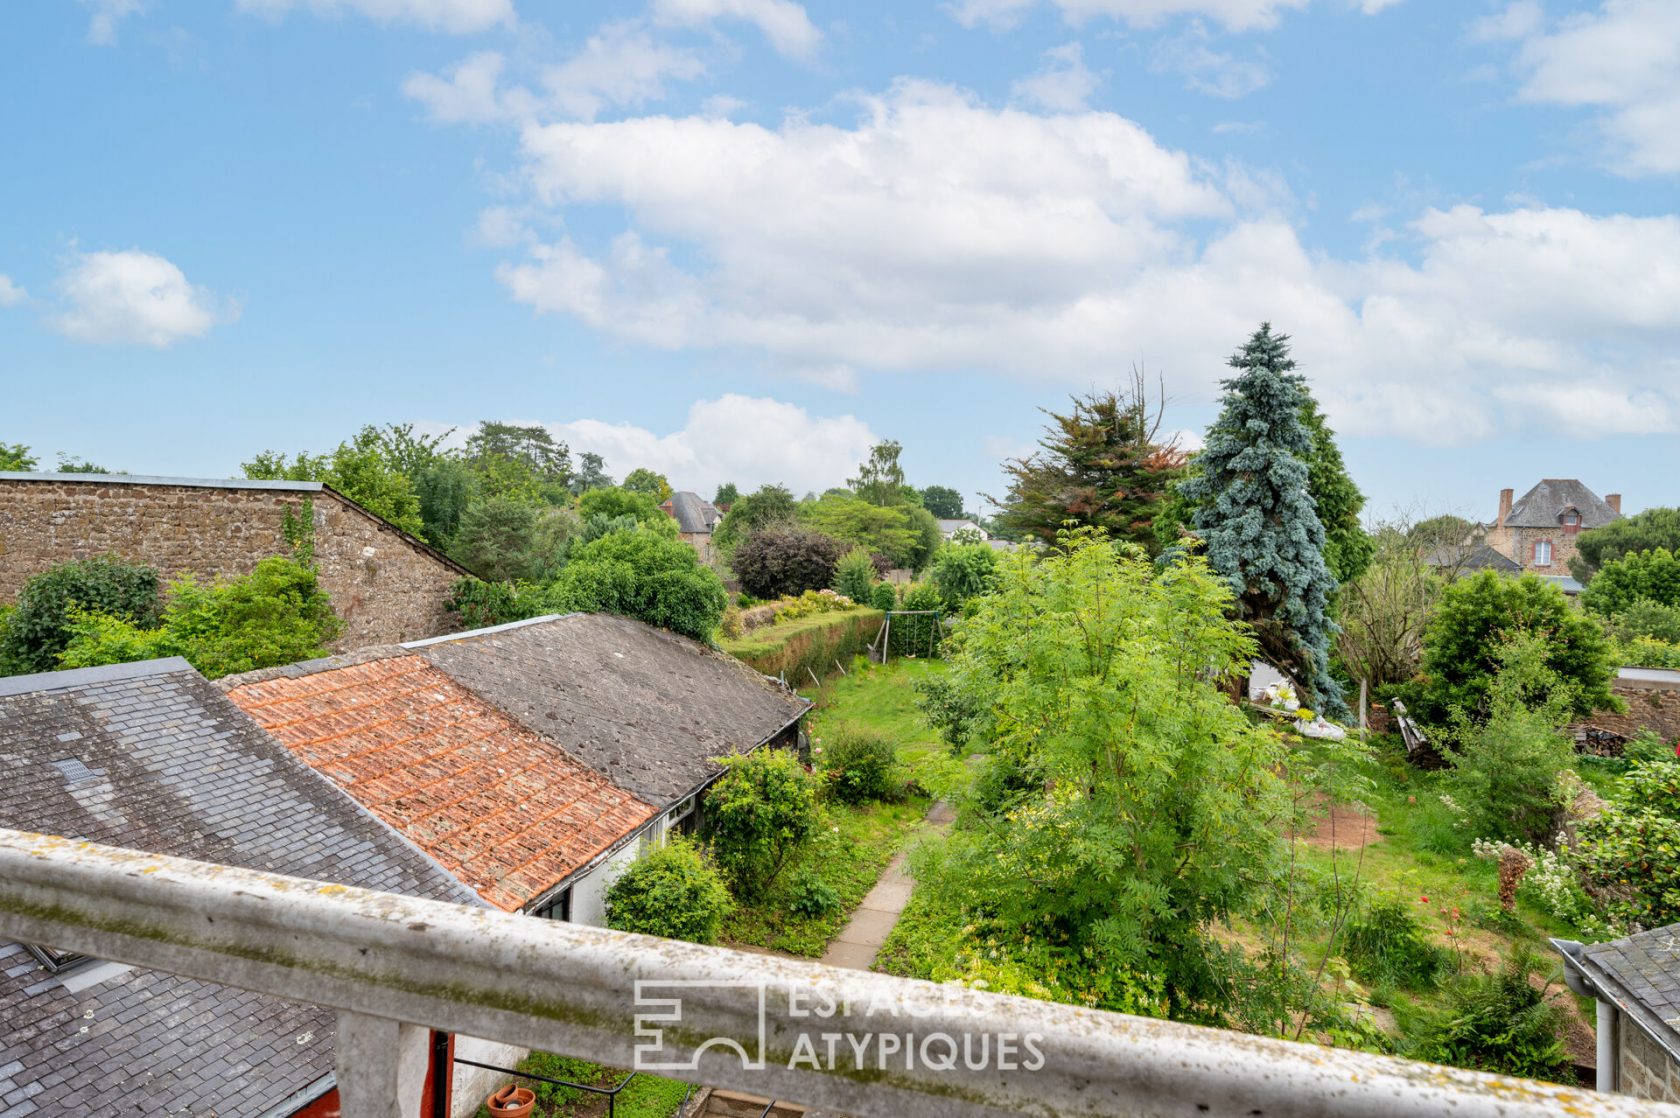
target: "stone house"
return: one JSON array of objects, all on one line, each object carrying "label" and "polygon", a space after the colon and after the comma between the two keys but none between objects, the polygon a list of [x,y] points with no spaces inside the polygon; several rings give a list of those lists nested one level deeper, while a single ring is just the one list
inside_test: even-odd
[{"label": "stone house", "polygon": [[1519,565],[1523,571],[1557,579],[1568,578],[1570,559],[1576,555],[1576,538],[1581,531],[1602,526],[1621,518],[1621,494],[1611,494],[1601,498],[1577,479],[1545,479],[1514,502],[1512,488],[1500,491],[1498,516],[1486,529],[1482,544]]},{"label": "stone house", "polygon": [[431,547],[319,482],[225,480],[52,473],[0,473],[0,602],[12,601],[28,578],[66,561],[112,555],[155,568],[165,582],[186,573],[208,581],[246,575],[265,557],[294,554],[296,541],[307,540],[322,584],[344,626],[337,648],[404,641],[451,631],[458,623],[443,605],[454,582],[471,573]]},{"label": "stone house", "polygon": [[678,538],[695,549],[702,563],[709,566],[715,565],[717,557],[713,537],[716,528],[726,514],[711,502],[690,491],[674,492],[659,508],[678,523]]},{"label": "stone house", "polygon": [[1598,1089],[1659,1102],[1680,1103],[1680,923],[1635,934],[1612,942],[1590,945],[1558,940],[1551,941],[1563,958],[1565,976],[1571,991],[1597,1001]]},{"label": "stone house", "polygon": [[[0,678],[0,827],[473,906],[478,899],[411,844],[289,753],[181,658]],[[62,951],[46,944],[0,940],[0,1112],[11,1118],[57,1115],[261,1115],[276,1118],[328,1118],[339,1113],[334,1057],[337,1015],[330,1009]],[[430,1118],[431,1080],[407,1118]]]}]

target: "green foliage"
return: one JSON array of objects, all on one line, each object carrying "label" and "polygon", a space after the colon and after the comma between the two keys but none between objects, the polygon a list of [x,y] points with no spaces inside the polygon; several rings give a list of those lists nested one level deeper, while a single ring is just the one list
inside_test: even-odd
[{"label": "green foliage", "polygon": [[[1669,644],[1680,644],[1680,605],[1664,605],[1646,598],[1635,601],[1613,615],[1610,626],[1613,635],[1620,641],[1633,641],[1643,638]],[[1621,666],[1631,666],[1627,661]]]},{"label": "green foliage", "polygon": [[450,550],[451,557],[483,578],[494,581],[521,580],[540,581],[552,576],[564,562],[568,546],[584,529],[576,516],[568,511],[549,508],[503,496],[492,496],[473,502],[462,516]]},{"label": "green foliage", "polygon": [[[620,1084],[625,1084],[615,1097],[612,1112],[616,1118],[671,1118],[690,1090],[686,1083],[641,1072],[630,1078],[632,1072],[602,1066],[582,1059],[533,1051],[516,1065],[519,1072],[574,1084],[611,1089]],[[537,1099],[530,1118],[573,1118],[577,1115],[597,1113],[599,1094],[537,1079],[514,1077],[513,1081],[532,1090]],[[492,1118],[488,1107],[480,1105],[475,1118]]]},{"label": "green foliage", "polygon": [[1328,648],[1334,629],[1327,610],[1337,584],[1325,561],[1326,534],[1309,489],[1313,436],[1301,419],[1311,399],[1289,353],[1288,336],[1273,333],[1268,322],[1228,361],[1239,375],[1224,382],[1224,406],[1197,458],[1197,475],[1180,488],[1185,498],[1198,504],[1194,519],[1212,566],[1232,586],[1238,618],[1251,625],[1265,657],[1302,687],[1306,705],[1337,718],[1349,716],[1341,692],[1328,670]]},{"label": "green foliage", "polygon": [[731,559],[731,565],[744,590],[756,597],[770,599],[801,594],[807,591],[829,587],[834,581],[838,562],[847,549],[841,541],[820,531],[793,523],[781,523],[757,530],[736,548]]},{"label": "green foliage", "polygon": [[965,752],[973,737],[974,728],[984,709],[974,694],[961,688],[948,676],[940,675],[918,681],[916,687],[918,708],[928,723],[956,753]]},{"label": "green foliage", "polygon": [[870,554],[866,549],[854,548],[841,557],[836,566],[833,587],[836,591],[859,604],[869,604],[876,571]]},{"label": "green foliage", "polygon": [[[806,526],[833,538],[881,556],[893,567],[913,567],[926,548],[927,543],[915,511],[927,515],[925,510],[895,505],[880,506],[844,493],[831,493],[800,507],[799,518]],[[933,526],[937,541],[937,524]]]},{"label": "green foliage", "polygon": [[886,440],[873,447],[869,457],[860,467],[858,477],[850,480],[849,485],[860,498],[872,504],[880,506],[903,503],[904,473],[899,461],[902,448],[898,441]]},{"label": "green foliage", "polygon": [[0,442],[0,472],[29,472],[35,470],[38,465],[38,458],[30,453],[30,447],[21,443],[8,443]]},{"label": "green foliage", "polygon": [[662,474],[646,468],[636,468],[626,475],[621,485],[624,490],[651,497],[656,505],[660,504],[671,497],[673,490],[667,478]]},{"label": "green foliage", "polygon": [[584,452],[579,455],[579,467],[570,479],[569,488],[572,494],[581,495],[596,489],[614,487],[613,479],[606,473],[604,459],[599,453]]},{"label": "green foliage", "polygon": [[1508,1075],[1559,1082],[1573,1082],[1572,1064],[1563,1041],[1564,1023],[1562,1012],[1546,999],[1546,990],[1534,988],[1528,976],[1542,965],[1527,949],[1513,953],[1495,974],[1463,977],[1448,986],[1446,1005],[1409,1054],[1423,1060]]},{"label": "green foliage", "polygon": [[455,540],[467,512],[479,498],[478,480],[466,463],[451,457],[439,457],[420,468],[413,478],[413,486],[419,503],[425,538],[446,551]]},{"label": "green foliage", "polygon": [[1203,559],[1185,558],[1160,571],[1142,555],[1112,547],[1100,534],[1081,531],[1038,562],[1022,554],[1005,559],[996,593],[981,597],[947,644],[947,663],[972,735],[1020,772],[1031,772],[1007,816],[990,828],[956,835],[940,883],[986,934],[1019,961],[1043,951],[1078,971],[1062,980],[1093,1005],[1138,1006],[1142,991],[1157,989],[1175,1006],[1217,1016],[1218,951],[1207,934],[1212,924],[1254,909],[1283,864],[1279,823],[1289,809],[1288,791],[1277,773],[1285,754],[1275,733],[1256,726],[1214,686],[1213,678],[1246,665],[1255,650],[1250,636],[1226,617],[1231,592]]},{"label": "green foliage", "polygon": [[842,727],[827,733],[820,757],[827,787],[832,795],[841,802],[851,804],[894,799],[902,794],[902,784],[897,775],[898,762],[896,749],[892,741],[882,734],[848,727]]},{"label": "green foliage", "polygon": [[1581,595],[1581,604],[1588,610],[1605,617],[1621,614],[1640,603],[1647,602],[1670,608],[1680,606],[1680,558],[1666,548],[1629,553],[1620,558],[1604,562]]},{"label": "green foliage", "polygon": [[1424,933],[1408,901],[1391,896],[1372,899],[1347,923],[1343,951],[1354,975],[1369,984],[1420,989],[1427,989],[1450,963],[1449,954],[1431,942]]},{"label": "green foliage", "polygon": [[626,616],[703,641],[711,640],[728,598],[716,573],[701,565],[693,548],[647,526],[628,531],[615,531],[576,548],[569,562],[545,591],[546,604],[552,612],[606,612]]},{"label": "green foliage", "polygon": [[814,781],[790,752],[763,748],[751,753],[722,759],[728,770],[705,794],[703,818],[713,854],[728,878],[736,896],[748,900],[764,896],[790,858],[818,829],[818,813]]},{"label": "green foliage", "polygon": [[938,653],[942,635],[940,611],[944,609],[942,595],[934,585],[927,583],[916,583],[905,588],[901,604],[896,608],[901,611],[921,611],[914,614],[899,613],[893,616],[889,633],[889,641],[893,655],[933,656]]},{"label": "green foliage", "polygon": [[484,420],[468,439],[464,450],[463,459],[476,476],[483,493],[530,502],[560,506],[568,503],[571,497],[572,468],[569,448],[540,425],[523,426]]},{"label": "green foliage", "polygon": [[1599,624],[1573,607],[1559,588],[1530,574],[1514,580],[1485,570],[1454,582],[1441,593],[1434,619],[1425,634],[1421,681],[1411,697],[1412,712],[1427,722],[1443,724],[1457,707],[1474,721],[1487,718],[1490,693],[1502,645],[1524,634],[1534,634],[1548,645],[1546,666],[1574,689],[1572,712],[1584,715],[1596,709],[1615,709],[1620,705],[1609,689],[1615,672],[1610,646]]},{"label": "green foliage", "polygon": [[1150,404],[1144,376],[1136,372],[1126,394],[1113,391],[1073,397],[1068,415],[1046,411],[1050,422],[1035,454],[1003,463],[1010,484],[998,519],[1009,530],[1052,543],[1069,523],[1105,529],[1111,537],[1152,549],[1156,546],[1154,522],[1165,505],[1169,484],[1183,473],[1184,457],[1159,435],[1163,403]]},{"label": "green foliage", "polygon": [[898,602],[897,588],[891,583],[887,582],[881,582],[872,589],[870,604],[877,610],[890,611],[897,608]]},{"label": "green foliage", "polygon": [[1653,508],[1581,533],[1576,539],[1577,555],[1570,560],[1570,572],[1579,580],[1590,585],[1599,567],[1628,555],[1662,548],[1674,553],[1680,553],[1680,508]]},{"label": "green foliage", "polygon": [[645,852],[610,884],[605,897],[608,928],[703,944],[714,943],[732,901],[719,873],[696,846],[673,835],[664,845]]},{"label": "green foliage", "polygon": [[945,609],[959,613],[971,598],[989,592],[995,580],[999,563],[998,553],[985,543],[978,543],[945,547],[936,557],[931,572],[931,580],[938,593]]},{"label": "green foliage", "polygon": [[540,616],[550,611],[542,586],[529,583],[486,582],[475,577],[459,579],[453,586],[444,606],[461,617],[466,629],[482,628]]},{"label": "green foliage", "polygon": [[622,487],[607,486],[588,490],[579,498],[577,507],[579,515],[586,520],[596,517],[616,518],[629,516],[645,523],[655,523],[660,520],[669,519],[658,507],[659,503],[651,494]]},{"label": "green foliage", "polygon": [[734,549],[751,534],[769,526],[794,519],[798,514],[798,505],[793,495],[785,486],[766,484],[750,495],[737,497],[714,531],[713,542],[726,556],[732,554]]},{"label": "green foliage", "polygon": [[841,900],[838,892],[818,875],[808,870],[803,870],[793,878],[787,891],[789,907],[798,916],[810,919],[820,918],[831,915],[841,908]]},{"label": "green foliage", "polygon": [[99,475],[126,473],[126,471],[113,471],[93,462],[60,452],[56,472],[63,473],[75,473]]},{"label": "green foliage", "polygon": [[1404,535],[1407,542],[1426,555],[1438,549],[1459,547],[1465,544],[1479,528],[1475,523],[1465,518],[1451,514],[1443,514],[1417,522],[1406,529]]},{"label": "green foliage", "polygon": [[1532,633],[1515,636],[1496,651],[1498,669],[1489,691],[1486,719],[1473,718],[1461,711],[1454,717],[1451,792],[1466,810],[1475,837],[1542,844],[1551,840],[1566,808],[1558,780],[1574,759],[1573,741],[1562,732],[1574,704],[1575,690],[1548,665],[1546,643]]},{"label": "green foliage", "polygon": [[731,482],[719,484],[714,494],[712,502],[717,508],[724,509],[733,505],[739,498],[740,494],[737,486]]},{"label": "green foliage", "polygon": [[424,539],[425,527],[419,501],[410,478],[386,455],[387,436],[374,426],[364,426],[351,441],[344,442],[325,456],[301,452],[292,458],[268,450],[241,464],[245,477],[252,479],[318,481],[330,487],[368,511],[408,533]]},{"label": "green foliage", "polygon": [[725,650],[764,674],[804,682],[813,675],[821,677],[832,673],[837,662],[848,664],[862,652],[880,630],[882,614],[872,609],[856,609],[838,613],[827,613],[763,627],[738,638],[727,638],[720,643]]},{"label": "green foliage", "polygon": [[1341,586],[1338,612],[1339,630],[1334,641],[1337,657],[1353,679],[1367,681],[1374,690],[1405,682],[1416,674],[1422,655],[1423,639],[1444,584],[1441,578],[1425,561],[1425,553],[1398,531],[1381,532],[1372,560],[1356,579]]},{"label": "green foliage", "polygon": [[1580,825],[1572,854],[1590,891],[1602,900],[1607,915],[1618,925],[1653,928],[1680,921],[1680,763],[1671,755],[1659,760],[1635,760],[1602,813]]},{"label": "green foliage", "polygon": [[285,557],[264,558],[250,575],[210,585],[202,585],[188,575],[172,583],[159,627],[148,628],[120,616],[79,610],[73,614],[69,641],[59,658],[59,666],[69,668],[128,662],[168,655],[184,655],[205,677],[212,678],[323,656],[342,628],[312,568]]},{"label": "green foliage", "polygon": [[156,571],[112,556],[60,564],[28,579],[21,588],[0,647],[0,673],[23,674],[53,670],[74,635],[76,613],[98,613],[147,629],[155,623],[159,606],[159,585]]},{"label": "green foliage", "polygon": [[1325,533],[1325,561],[1337,583],[1345,583],[1359,577],[1366,569],[1375,554],[1375,543],[1363,528],[1358,516],[1365,503],[1364,495],[1348,473],[1334,435],[1314,398],[1308,395],[1301,419],[1311,439],[1308,488]]},{"label": "green foliage", "polygon": [[1680,643],[1669,642],[1650,637],[1635,637],[1629,640],[1616,640],[1612,646],[1612,661],[1622,667],[1638,667],[1680,669]]},{"label": "green foliage", "polygon": [[855,604],[832,592],[816,590],[807,590],[796,598],[783,600],[772,624],[784,624],[816,615],[853,609]]},{"label": "green foliage", "polygon": [[961,493],[953,488],[934,485],[919,490],[923,506],[935,517],[941,519],[962,519],[966,515],[963,507],[964,499]]}]

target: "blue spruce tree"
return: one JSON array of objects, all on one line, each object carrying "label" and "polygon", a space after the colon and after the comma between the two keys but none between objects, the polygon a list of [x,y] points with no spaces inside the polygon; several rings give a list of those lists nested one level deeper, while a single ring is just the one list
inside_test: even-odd
[{"label": "blue spruce tree", "polygon": [[1312,436],[1300,418],[1308,398],[1304,382],[1289,355],[1288,335],[1274,334],[1266,322],[1228,362],[1239,374],[1223,382],[1224,406],[1198,458],[1199,475],[1183,483],[1183,495],[1197,506],[1194,521],[1212,567],[1228,580],[1237,596],[1238,616],[1252,626],[1264,656],[1308,693],[1303,698],[1312,709],[1340,719],[1349,717],[1341,691],[1327,670],[1328,643],[1335,629],[1326,608],[1338,586],[1325,560],[1326,535],[1308,487]]}]

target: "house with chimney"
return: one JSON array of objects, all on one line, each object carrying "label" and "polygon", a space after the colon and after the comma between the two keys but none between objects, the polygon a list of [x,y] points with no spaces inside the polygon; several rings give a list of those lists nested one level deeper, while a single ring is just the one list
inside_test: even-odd
[{"label": "house with chimney", "polygon": [[1497,519],[1487,527],[1482,545],[1514,563],[1522,571],[1558,581],[1570,591],[1569,560],[1576,555],[1576,537],[1583,531],[1605,525],[1621,518],[1621,495],[1613,493],[1601,498],[1577,479],[1542,479],[1519,499],[1513,500],[1514,490],[1506,487],[1500,493]]},{"label": "house with chimney", "polygon": [[674,492],[659,508],[677,522],[678,538],[694,548],[703,564],[713,565],[717,557],[713,539],[715,530],[726,512],[692,491]]}]

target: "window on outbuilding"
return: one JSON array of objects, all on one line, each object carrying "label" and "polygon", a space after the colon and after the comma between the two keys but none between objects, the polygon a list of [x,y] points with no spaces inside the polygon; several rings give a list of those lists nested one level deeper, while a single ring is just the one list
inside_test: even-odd
[{"label": "window on outbuilding", "polygon": [[1533,546],[1533,566],[1550,566],[1552,561],[1552,540],[1537,540]]},{"label": "window on outbuilding", "polygon": [[531,914],[537,918],[571,922],[572,918],[572,904],[573,888],[568,886],[540,907],[533,910]]},{"label": "window on outbuilding", "polygon": [[88,960],[89,956],[73,952],[63,951],[43,945],[25,944],[25,948],[52,973],[60,973]]}]

